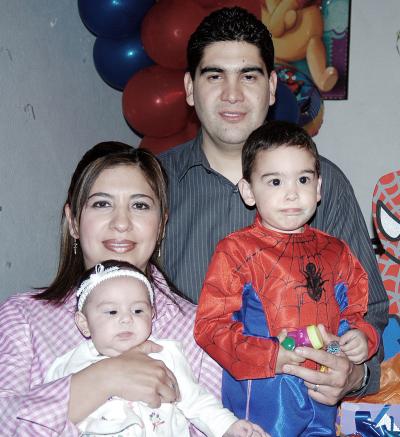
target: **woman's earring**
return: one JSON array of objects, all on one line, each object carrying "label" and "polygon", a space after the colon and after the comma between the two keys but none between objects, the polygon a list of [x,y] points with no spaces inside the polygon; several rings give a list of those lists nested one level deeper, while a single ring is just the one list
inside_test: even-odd
[{"label": "woman's earring", "polygon": [[158,248],[158,258],[161,258],[161,243]]},{"label": "woman's earring", "polygon": [[74,239],[73,248],[73,252],[75,256],[77,253],[78,244],[76,239]]}]

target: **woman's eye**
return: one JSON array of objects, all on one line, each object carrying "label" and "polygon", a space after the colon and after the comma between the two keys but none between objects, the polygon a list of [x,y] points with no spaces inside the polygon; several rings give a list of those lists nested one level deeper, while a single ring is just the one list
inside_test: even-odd
[{"label": "woman's eye", "polygon": [[109,206],[109,202],[104,200],[100,200],[95,202],[92,204],[92,207],[97,208],[103,208]]},{"label": "woman's eye", "polygon": [[133,206],[134,209],[143,210],[145,210],[150,208],[148,204],[144,202],[135,202]]}]

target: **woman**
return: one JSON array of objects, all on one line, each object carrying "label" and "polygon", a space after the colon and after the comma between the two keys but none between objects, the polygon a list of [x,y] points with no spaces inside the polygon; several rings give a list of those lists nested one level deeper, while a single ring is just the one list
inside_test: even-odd
[{"label": "woman", "polygon": [[51,362],[84,339],[73,325],[76,301],[73,285],[85,270],[104,260],[112,258],[127,261],[139,267],[145,272],[155,289],[155,306],[154,335],[161,338],[169,337],[181,341],[195,376],[210,391],[219,395],[220,383],[220,369],[194,342],[192,331],[196,307],[171,291],[165,279],[156,266],[156,256],[163,237],[167,217],[166,184],[164,173],[155,157],[144,149],[135,149],[125,144],[109,142],[98,144],[85,154],[73,174],[62,216],[60,257],[58,272],[52,284],[45,291],[25,293],[13,296],[0,306],[2,316],[0,320],[0,412],[0,427],[3,436],[74,436],[79,434],[74,425],[114,395],[128,400],[145,402],[155,408],[162,402],[175,402],[179,397],[179,390],[174,376],[163,363],[149,358],[147,353],[160,351],[159,346],[147,341],[144,347],[132,349],[117,357],[101,361],[73,375],[44,385],[44,376]]}]

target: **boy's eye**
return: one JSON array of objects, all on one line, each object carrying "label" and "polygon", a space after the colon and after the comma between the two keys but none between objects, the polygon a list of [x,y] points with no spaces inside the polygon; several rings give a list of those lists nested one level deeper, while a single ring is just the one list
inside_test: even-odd
[{"label": "boy's eye", "polygon": [[143,310],[141,309],[134,309],[133,313],[135,314],[139,314],[143,313]]},{"label": "boy's eye", "polygon": [[307,182],[311,179],[310,178],[306,176],[303,176],[299,178],[300,183],[303,184],[309,183]]},{"label": "boy's eye", "polygon": [[281,183],[280,179],[276,178],[275,178],[269,181],[269,183],[270,185],[275,186],[279,186]]}]

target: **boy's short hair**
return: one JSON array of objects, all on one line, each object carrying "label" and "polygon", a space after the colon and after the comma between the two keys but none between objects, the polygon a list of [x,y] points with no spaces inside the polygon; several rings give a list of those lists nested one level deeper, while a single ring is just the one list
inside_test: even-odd
[{"label": "boy's short hair", "polygon": [[246,181],[250,182],[256,157],[259,151],[272,150],[282,146],[292,146],[309,151],[315,159],[315,170],[319,178],[320,174],[320,164],[318,151],[316,145],[309,134],[302,128],[295,124],[283,121],[268,121],[255,130],[250,134],[243,147],[242,152],[242,159],[243,177]]},{"label": "boy's short hair", "polygon": [[236,42],[245,42],[256,46],[259,50],[266,67],[269,76],[274,69],[274,48],[271,35],[267,28],[256,16],[244,9],[239,7],[226,7],[215,11],[205,17],[189,39],[187,49],[187,58],[188,70],[192,79],[194,79],[196,70],[203,56],[204,50],[207,46],[217,42],[233,41]]}]

